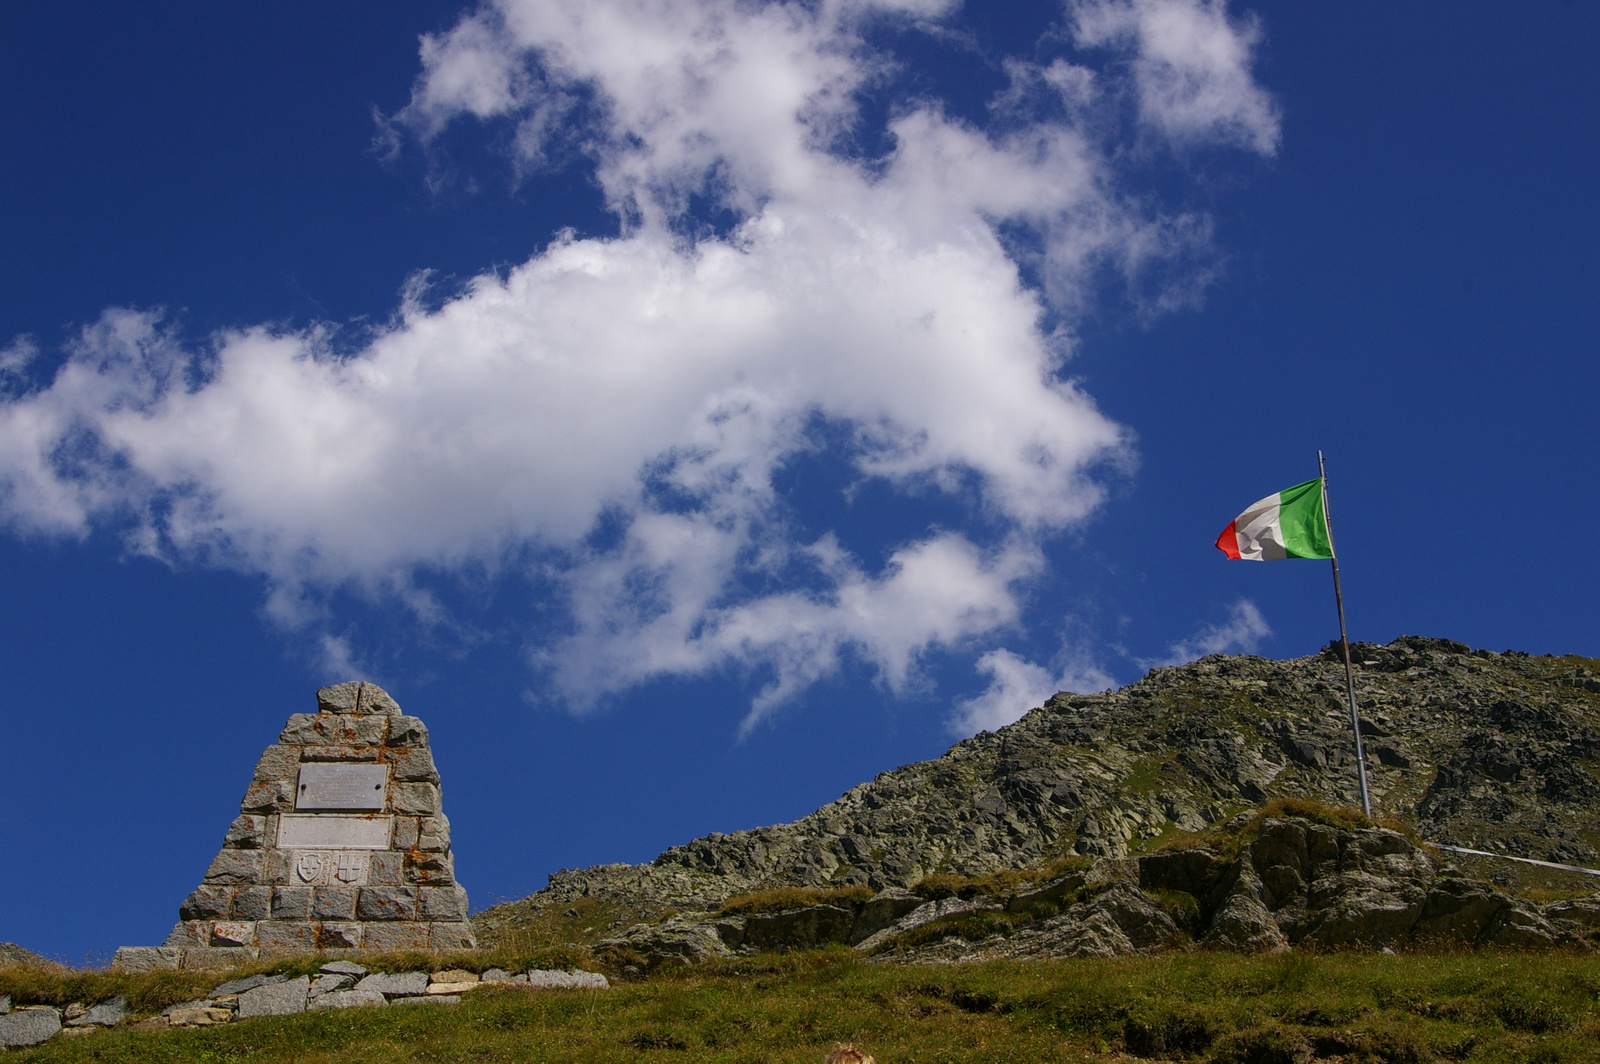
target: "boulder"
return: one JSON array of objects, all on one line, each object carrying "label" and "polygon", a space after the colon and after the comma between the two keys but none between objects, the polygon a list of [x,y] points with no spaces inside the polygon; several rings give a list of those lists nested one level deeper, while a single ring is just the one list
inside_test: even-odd
[{"label": "boulder", "polygon": [[309,1010],[338,1009],[388,1005],[388,1000],[384,995],[375,991],[354,989],[345,989],[327,993],[310,999],[307,1006]]},{"label": "boulder", "polygon": [[21,1007],[0,1016],[0,1047],[17,1048],[36,1045],[49,1039],[62,1029],[61,1015],[56,1009],[47,1007]]},{"label": "boulder", "polygon": [[408,972],[404,973],[374,973],[363,978],[356,986],[355,990],[376,992],[389,997],[403,997],[425,995],[429,984],[429,975],[425,972]]},{"label": "boulder", "polygon": [[301,976],[280,982],[258,986],[239,995],[238,1014],[241,1019],[262,1016],[277,1016],[297,1014],[306,1010],[310,982],[309,977]]}]

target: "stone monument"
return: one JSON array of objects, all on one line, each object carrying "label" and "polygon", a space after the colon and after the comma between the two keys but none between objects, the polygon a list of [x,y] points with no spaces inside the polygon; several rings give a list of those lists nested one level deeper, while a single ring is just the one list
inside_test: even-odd
[{"label": "stone monument", "polygon": [[456,950],[476,947],[465,890],[454,880],[448,821],[441,808],[439,780],[422,720],[405,714],[388,694],[370,682],[346,682],[317,691],[317,713],[294,713],[275,744],[265,749],[219,852],[196,889],[180,906],[178,922],[163,947],[122,947],[113,964],[126,969],[226,967],[274,954],[338,951]]}]

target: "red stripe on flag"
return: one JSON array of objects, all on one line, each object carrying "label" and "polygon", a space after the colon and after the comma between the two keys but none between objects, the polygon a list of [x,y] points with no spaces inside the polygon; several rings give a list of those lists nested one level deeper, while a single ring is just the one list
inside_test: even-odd
[{"label": "red stripe on flag", "polygon": [[1229,558],[1237,560],[1243,558],[1238,548],[1238,539],[1236,529],[1236,522],[1231,522],[1216,540],[1215,546],[1226,554]]}]

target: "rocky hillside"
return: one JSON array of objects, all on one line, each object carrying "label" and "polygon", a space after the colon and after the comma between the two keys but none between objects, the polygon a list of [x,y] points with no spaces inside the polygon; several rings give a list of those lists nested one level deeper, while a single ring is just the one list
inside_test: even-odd
[{"label": "rocky hillside", "polygon": [[[556,912],[584,921],[592,937],[667,909],[708,911],[732,896],[779,887],[908,887],[933,874],[973,875],[1041,866],[1071,855],[1116,858],[1146,852],[1177,833],[1203,831],[1273,798],[1305,798],[1343,807],[1359,803],[1341,659],[1331,646],[1317,655],[1286,661],[1218,654],[1184,666],[1156,669],[1135,684],[1103,695],[1059,694],[1011,726],[964,741],[939,758],[886,772],[795,823],[704,837],[668,850],[646,866],[611,865],[557,872],[538,895],[479,914],[478,930],[492,938]],[[1356,687],[1369,759],[1374,816],[1408,825],[1421,839],[1558,862],[1595,865],[1600,828],[1600,660],[1477,650],[1446,640],[1404,636],[1387,645],[1355,644]]]}]

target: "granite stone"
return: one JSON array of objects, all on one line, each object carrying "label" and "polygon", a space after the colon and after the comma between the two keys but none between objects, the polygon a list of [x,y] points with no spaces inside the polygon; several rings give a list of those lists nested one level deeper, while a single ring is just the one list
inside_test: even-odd
[{"label": "granite stone", "polygon": [[0,1016],[0,1047],[17,1048],[36,1045],[49,1039],[62,1029],[60,1014],[53,1008],[20,1008]]},{"label": "granite stone", "polygon": [[309,977],[301,976],[280,983],[260,986],[240,994],[238,1015],[241,1019],[262,1016],[278,1016],[295,1014],[305,1011],[310,982]]},{"label": "granite stone", "polygon": [[407,972],[403,973],[374,973],[363,978],[356,986],[357,990],[374,992],[390,997],[421,995],[426,994],[430,979],[429,974],[425,972]]}]

